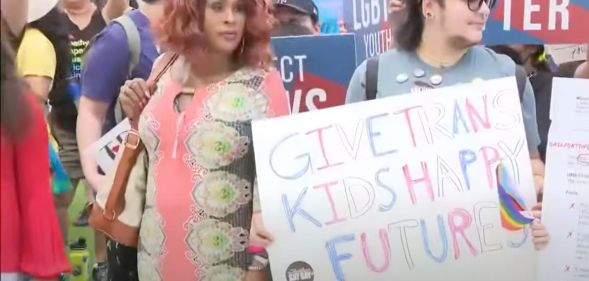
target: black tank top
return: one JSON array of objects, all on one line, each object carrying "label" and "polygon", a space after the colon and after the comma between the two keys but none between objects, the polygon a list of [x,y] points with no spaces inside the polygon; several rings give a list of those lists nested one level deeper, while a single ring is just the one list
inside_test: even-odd
[{"label": "black tank top", "polygon": [[59,127],[68,131],[75,132],[77,113],[74,101],[72,100],[72,92],[75,92],[73,96],[79,96],[81,88],[80,84],[82,57],[85,49],[88,45],[93,37],[104,29],[106,24],[100,9],[96,9],[89,24],[83,29],[79,29],[77,25],[67,17],[67,22],[69,33],[71,57],[70,77],[57,85],[55,85],[50,96],[50,102],[52,106],[51,114],[53,122],[57,122]]}]

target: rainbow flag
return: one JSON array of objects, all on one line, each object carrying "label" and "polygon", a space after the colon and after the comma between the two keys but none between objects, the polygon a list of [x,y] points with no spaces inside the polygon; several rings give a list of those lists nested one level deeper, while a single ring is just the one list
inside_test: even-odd
[{"label": "rainbow flag", "polygon": [[527,209],[524,201],[518,193],[515,185],[507,170],[503,164],[499,164],[497,168],[497,184],[499,196],[501,221],[504,228],[514,232],[522,229],[532,222],[534,219],[524,215],[521,213]]}]

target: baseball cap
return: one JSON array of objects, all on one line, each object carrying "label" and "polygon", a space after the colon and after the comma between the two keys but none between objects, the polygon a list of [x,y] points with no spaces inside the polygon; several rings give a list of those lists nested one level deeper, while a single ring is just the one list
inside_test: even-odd
[{"label": "baseball cap", "polygon": [[277,6],[284,6],[292,8],[302,13],[306,14],[310,16],[315,20],[318,20],[319,16],[319,12],[318,9],[313,0],[274,0],[274,4]]},{"label": "baseball cap", "polygon": [[27,22],[30,23],[35,21],[41,18],[46,15],[57,5],[58,1],[59,0],[29,0],[28,3],[28,11]]}]

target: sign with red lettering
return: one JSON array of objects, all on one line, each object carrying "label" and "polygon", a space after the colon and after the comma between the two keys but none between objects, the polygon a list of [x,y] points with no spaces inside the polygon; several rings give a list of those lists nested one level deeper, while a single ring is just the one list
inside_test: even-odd
[{"label": "sign with red lettering", "polygon": [[[437,280],[471,281],[475,275],[478,281],[512,280],[536,281],[535,255],[531,242],[529,226],[515,224],[504,216],[503,202],[513,205],[516,201],[524,210],[535,204],[535,193],[520,104],[514,77],[474,84],[432,90],[420,95],[404,95],[278,118],[253,122],[253,131],[257,174],[264,224],[276,239],[268,249],[273,280],[397,280],[412,281]],[[510,181],[512,201],[498,201]],[[501,179],[495,174],[499,166],[504,167]]]},{"label": "sign with red lettering", "polygon": [[585,43],[589,42],[589,0],[499,0],[492,13],[487,23],[484,35],[484,43],[496,45],[501,44],[554,44]]},{"label": "sign with red lettering", "polygon": [[276,55],[275,62],[277,68],[280,72],[291,103],[293,113],[309,111],[341,105],[345,103],[347,87],[356,67],[355,44],[353,35],[326,35],[321,36],[280,37],[272,39],[272,44]]}]

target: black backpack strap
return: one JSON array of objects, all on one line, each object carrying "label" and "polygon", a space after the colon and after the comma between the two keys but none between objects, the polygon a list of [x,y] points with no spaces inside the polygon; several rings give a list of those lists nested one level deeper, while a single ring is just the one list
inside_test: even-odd
[{"label": "black backpack strap", "polygon": [[515,74],[517,83],[519,98],[520,98],[520,102],[523,103],[523,98],[525,90],[527,79],[527,75],[526,71],[522,66],[518,65],[516,65],[516,70]]},{"label": "black backpack strap", "polygon": [[373,100],[376,98],[378,85],[379,60],[379,56],[375,56],[377,57],[368,58],[366,68],[366,82],[365,86],[366,96],[366,100]]}]

